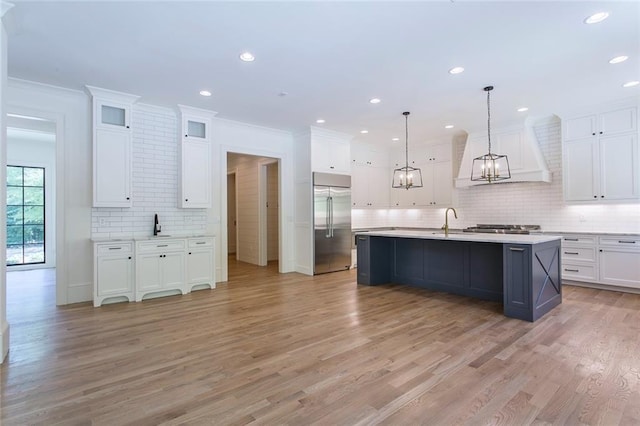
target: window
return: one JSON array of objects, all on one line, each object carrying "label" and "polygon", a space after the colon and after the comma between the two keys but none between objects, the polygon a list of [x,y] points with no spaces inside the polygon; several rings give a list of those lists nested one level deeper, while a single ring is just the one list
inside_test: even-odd
[{"label": "window", "polygon": [[44,180],[44,168],[35,167],[7,166],[7,265],[14,265],[37,264],[45,262],[45,248],[44,243],[45,233]]}]

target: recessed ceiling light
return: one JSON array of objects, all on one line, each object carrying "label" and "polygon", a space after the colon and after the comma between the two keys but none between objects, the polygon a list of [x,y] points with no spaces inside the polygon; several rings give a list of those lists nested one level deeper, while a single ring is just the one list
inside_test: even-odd
[{"label": "recessed ceiling light", "polygon": [[392,141],[395,141],[393,142],[398,141],[399,141],[399,138],[398,137],[394,137],[393,139],[392,137]]},{"label": "recessed ceiling light", "polygon": [[464,68],[462,67],[455,67],[449,70],[450,75],[451,74],[458,74],[463,72],[464,70]]},{"label": "recessed ceiling light", "polygon": [[213,94],[209,91],[205,90],[202,90],[198,93],[201,95],[207,97],[211,96]]},{"label": "recessed ceiling light", "polygon": [[516,110],[519,112],[524,112],[528,111],[528,107],[521,107]]},{"label": "recessed ceiling light", "polygon": [[630,81],[625,83],[624,82],[623,87],[625,87],[625,88],[638,86],[640,83],[640,81]]},{"label": "recessed ceiling light", "polygon": [[611,64],[617,64],[626,61],[628,58],[628,56],[623,55],[612,58],[609,62]]},{"label": "recessed ceiling light", "polygon": [[381,99],[377,98],[373,98],[368,101],[372,104],[377,104],[381,102]]},{"label": "recessed ceiling light", "polygon": [[587,24],[593,24],[601,22],[608,18],[609,14],[608,12],[598,12],[586,18],[584,21]]},{"label": "recessed ceiling light", "polygon": [[318,119],[317,118],[316,123],[320,124],[324,124],[325,123],[325,119]]},{"label": "recessed ceiling light", "polygon": [[365,134],[369,133],[368,130],[363,129],[363,130],[360,131],[361,134]]},{"label": "recessed ceiling light", "polygon": [[450,124],[449,125],[445,125],[445,129],[451,129],[455,126]]},{"label": "recessed ceiling light", "polygon": [[239,56],[241,60],[247,62],[251,62],[255,60],[255,58],[253,54],[249,52],[244,52]]}]

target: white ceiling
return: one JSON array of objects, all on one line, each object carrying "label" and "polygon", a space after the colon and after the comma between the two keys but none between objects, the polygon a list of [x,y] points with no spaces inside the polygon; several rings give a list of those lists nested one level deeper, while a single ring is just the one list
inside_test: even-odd
[{"label": "white ceiling", "polygon": [[[217,111],[221,117],[290,131],[314,124],[317,117],[326,119],[325,127],[354,135],[359,140],[387,144],[394,135],[404,140],[404,110],[410,111],[409,128],[411,141],[431,139],[461,130],[478,131],[486,128],[486,95],[482,87],[492,84],[492,127],[521,121],[529,114],[537,116],[638,95],[640,87],[622,88],[624,82],[640,79],[640,2],[519,1],[503,2],[459,1],[245,2],[66,2],[17,1],[5,17],[9,37],[8,76],[77,89],[87,84],[142,96],[140,102],[172,107],[179,103]],[[586,25],[582,20],[598,11],[608,11],[611,17],[600,24]],[[247,49],[258,58],[252,63],[241,62],[237,56]],[[608,60],[624,53],[630,60],[617,65],[608,64]],[[448,69],[463,65],[465,73],[450,76]],[[202,88],[214,92],[209,99],[197,94]],[[383,99],[377,106],[367,102],[372,96]],[[529,113],[515,112],[521,106],[529,106]],[[444,130],[444,124],[455,124],[454,130]],[[360,129],[370,130],[368,135],[360,135]]]}]

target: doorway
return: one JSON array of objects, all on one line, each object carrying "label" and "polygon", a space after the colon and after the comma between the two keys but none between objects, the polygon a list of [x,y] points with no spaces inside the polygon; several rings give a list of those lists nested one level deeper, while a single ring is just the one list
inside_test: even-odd
[{"label": "doorway", "polygon": [[227,251],[229,256],[233,255],[233,257],[237,259],[237,220],[236,216],[237,206],[236,202],[237,198],[236,194],[237,190],[236,179],[236,173],[235,170],[232,172],[227,172],[227,220],[228,224],[227,229]]},{"label": "doorway", "polygon": [[280,174],[279,159],[273,158],[228,152],[227,158],[227,229],[228,265],[235,261],[260,267],[275,265],[275,270],[278,271],[280,254],[280,232],[281,212],[279,208],[280,202]]},{"label": "doorway", "polygon": [[[8,310],[13,306],[19,309],[25,308],[25,300],[38,301],[54,307],[56,303],[55,279],[56,273],[56,166],[57,144],[57,123],[44,118],[13,114],[7,114],[7,159],[6,230],[7,234],[5,263],[7,272],[6,278]],[[28,291],[30,297],[26,299],[24,291]]]}]

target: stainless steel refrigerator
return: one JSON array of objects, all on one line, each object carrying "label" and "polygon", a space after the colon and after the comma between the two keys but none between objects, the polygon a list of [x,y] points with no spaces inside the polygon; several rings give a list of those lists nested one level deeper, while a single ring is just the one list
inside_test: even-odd
[{"label": "stainless steel refrigerator", "polygon": [[314,274],[319,274],[349,269],[351,264],[351,177],[347,175],[341,175],[315,172],[313,176],[314,192]]}]

